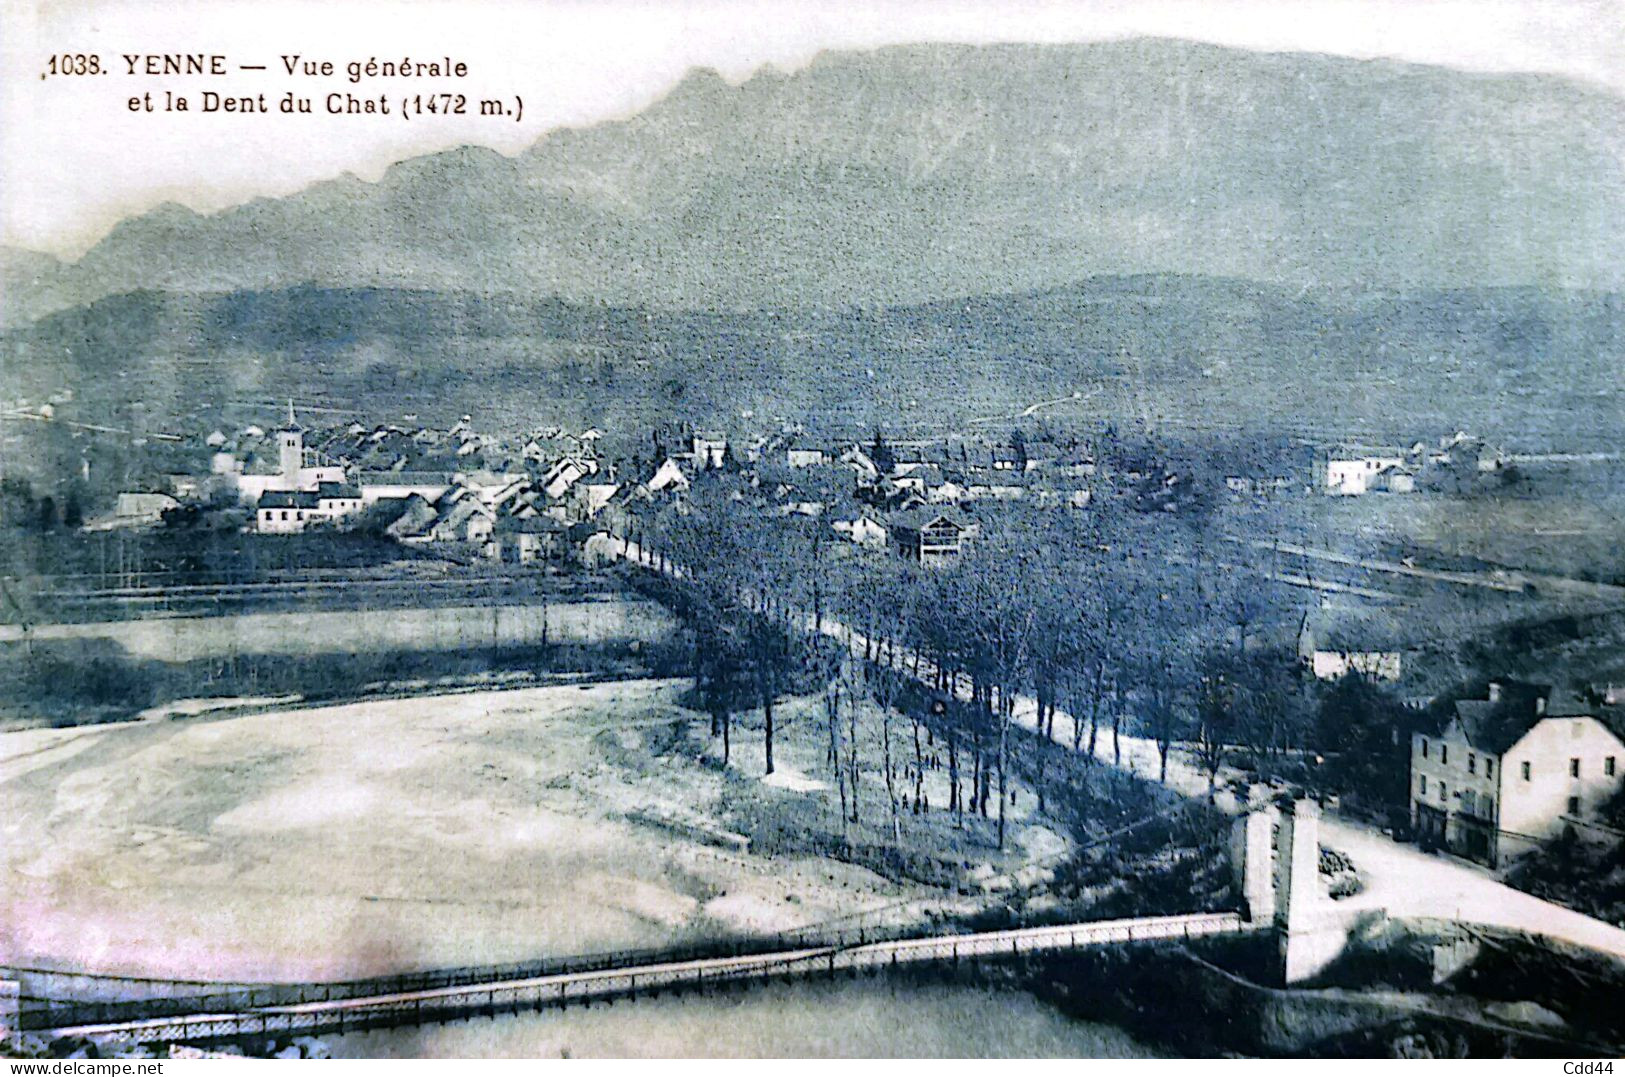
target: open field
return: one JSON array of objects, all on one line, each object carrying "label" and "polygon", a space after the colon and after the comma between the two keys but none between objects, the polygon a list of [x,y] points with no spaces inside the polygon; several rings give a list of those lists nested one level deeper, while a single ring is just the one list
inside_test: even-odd
[{"label": "open field", "polygon": [[1320,499],[1313,509],[1322,536],[1336,536],[1349,543],[1408,543],[1446,558],[1465,558],[1532,572],[1616,582],[1625,576],[1625,563],[1619,552],[1625,548],[1625,467],[1617,463],[1519,464],[1525,480],[1498,492],[1465,496],[1429,493]]},{"label": "open field", "polygon": [[[940,888],[907,884],[814,853],[833,844],[831,794],[814,775],[822,758],[812,699],[781,706],[780,771],[765,782],[748,714],[737,719],[735,767],[725,771],[707,756],[706,720],[680,707],[681,682],[638,681],[382,701],[212,719],[205,714],[107,726],[0,734],[0,962],[112,973],[228,980],[319,979],[661,944],[708,935],[776,931],[866,912],[895,918],[969,903]],[[960,856],[982,880],[1065,850],[1065,839],[1026,816],[1033,798],[1019,794],[1011,853],[999,857],[982,829],[958,834],[942,812],[919,835],[937,861]],[[865,825],[877,828],[886,802],[866,744]],[[762,834],[745,850],[742,833]]]}]

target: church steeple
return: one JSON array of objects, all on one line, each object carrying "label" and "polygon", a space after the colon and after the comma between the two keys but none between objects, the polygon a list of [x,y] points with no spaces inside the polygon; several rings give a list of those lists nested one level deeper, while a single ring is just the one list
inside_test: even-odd
[{"label": "church steeple", "polygon": [[284,481],[290,489],[297,487],[300,471],[303,466],[303,431],[296,421],[291,397],[288,404],[288,422],[278,433],[279,455],[280,468]]}]

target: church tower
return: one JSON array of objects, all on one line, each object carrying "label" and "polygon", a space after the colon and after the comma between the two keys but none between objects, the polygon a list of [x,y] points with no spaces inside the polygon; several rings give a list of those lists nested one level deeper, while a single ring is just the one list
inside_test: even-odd
[{"label": "church tower", "polygon": [[300,472],[303,466],[303,430],[296,422],[293,405],[290,398],[288,409],[288,423],[278,431],[280,469],[287,489],[295,489],[298,485]]}]

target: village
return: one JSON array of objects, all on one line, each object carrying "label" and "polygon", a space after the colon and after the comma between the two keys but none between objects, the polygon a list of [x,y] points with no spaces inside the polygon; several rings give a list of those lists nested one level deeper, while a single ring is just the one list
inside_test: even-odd
[{"label": "village", "polygon": [[[1317,694],[1294,688],[1299,728],[1259,751],[1248,751],[1238,723],[1218,746],[1224,776],[1257,774],[1260,754],[1276,753],[1276,778],[1362,804],[1392,835],[1501,869],[1560,840],[1609,849],[1620,841],[1621,672],[1605,663],[1506,667],[1463,662],[1464,643],[1559,613],[1604,622],[1616,603],[1608,585],[1568,581],[1575,594],[1493,566],[1419,564],[1414,556],[1353,557],[1314,548],[1301,523],[1304,511],[1350,499],[1459,497],[1521,481],[1506,455],[1484,440],[1459,432],[1403,447],[1325,444],[1287,454],[1157,454],[1153,442],[1016,427],[1006,439],[977,436],[814,438],[795,427],[741,436],[678,422],[631,437],[547,427],[514,436],[479,430],[468,415],[446,429],[400,423],[325,425],[302,417],[291,400],[280,421],[152,439],[167,470],[73,515],[86,536],[236,530],[287,544],[278,565],[297,571],[305,543],[361,534],[407,555],[536,580],[612,570],[635,549],[672,555],[706,516],[724,517],[733,542],[776,543],[805,540],[834,591],[879,570],[923,589],[976,550],[1091,542],[1110,550],[1109,535],[1170,535],[1159,548],[1169,564],[1241,577],[1240,590],[1203,601],[1241,611],[1238,655],[1279,651],[1298,666],[1269,666],[1268,676],[1322,685]],[[1188,713],[1166,737],[1195,755],[1218,734],[1203,726],[1200,686],[1179,706]],[[1345,680],[1370,689],[1349,729],[1326,729],[1328,700]],[[1142,689],[1123,684],[1117,698],[1139,733],[1148,730]],[[34,616],[50,620],[48,588],[24,603]],[[114,585],[139,583],[143,570],[122,559]],[[375,582],[396,573],[386,552],[366,575]],[[148,574],[164,587],[221,581]],[[765,584],[796,592],[793,565]],[[12,496],[12,515],[37,515],[41,505]],[[30,409],[44,423],[56,418],[49,403]],[[1200,685],[1225,676],[1206,669],[1193,674]]]}]

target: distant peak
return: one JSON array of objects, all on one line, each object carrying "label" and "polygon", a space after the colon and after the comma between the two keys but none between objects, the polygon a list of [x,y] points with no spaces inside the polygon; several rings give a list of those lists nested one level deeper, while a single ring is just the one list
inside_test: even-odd
[{"label": "distant peak", "polygon": [[732,89],[730,85],[717,69],[708,66],[692,67],[674,88],[670,96],[688,96],[706,94]]}]

